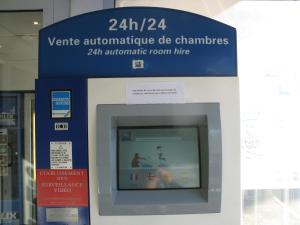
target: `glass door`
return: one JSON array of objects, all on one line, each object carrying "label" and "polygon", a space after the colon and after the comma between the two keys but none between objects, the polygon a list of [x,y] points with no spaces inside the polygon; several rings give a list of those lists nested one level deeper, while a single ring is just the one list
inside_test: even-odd
[{"label": "glass door", "polygon": [[22,112],[22,95],[17,93],[2,93],[0,96],[0,184],[1,202],[0,207],[2,224],[6,224],[10,221],[17,224],[22,218],[22,186],[21,159],[22,151],[23,121],[21,117]]},{"label": "glass door", "polygon": [[34,120],[35,116],[34,105],[34,83],[38,73],[38,31],[42,28],[43,20],[43,11],[0,11],[0,224],[9,225],[29,225],[36,224],[36,203],[35,180],[35,137]]}]

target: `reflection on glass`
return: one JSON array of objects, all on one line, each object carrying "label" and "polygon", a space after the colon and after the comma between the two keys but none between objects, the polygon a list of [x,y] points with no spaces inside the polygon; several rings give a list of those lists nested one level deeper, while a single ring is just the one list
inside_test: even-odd
[{"label": "reflection on glass", "polygon": [[134,190],[139,189],[161,189],[200,188],[200,181],[199,136],[197,127],[118,127],[118,175],[119,189],[130,189]]},{"label": "reflection on glass", "polygon": [[22,110],[21,102],[24,100],[21,94],[16,94],[0,93],[0,200],[1,204],[0,208],[1,218],[1,222],[5,224],[5,222],[14,221],[14,223],[20,223],[22,215],[22,192],[21,163],[22,163],[21,158],[22,135],[23,122],[20,117],[20,114]]},{"label": "reflection on glass", "polygon": [[250,190],[244,191],[244,208],[243,206],[244,214],[243,218],[244,222],[243,225],[300,225],[300,189],[285,189],[281,190],[277,189],[269,189],[267,190]]},{"label": "reflection on glass", "polygon": [[7,225],[31,225],[36,224],[35,183],[33,160],[34,156],[33,152],[34,146],[33,139],[35,134],[33,132],[34,119],[31,115],[35,112],[33,106],[34,94],[29,92],[34,91],[34,80],[37,76],[38,48],[38,32],[42,27],[42,11],[36,11],[8,12],[0,11],[0,224]]},{"label": "reflection on glass", "polygon": [[300,189],[300,166],[299,162],[300,154],[299,134],[300,120],[300,92],[299,59],[300,45],[294,45],[300,40],[300,30],[295,28],[300,20],[300,2],[292,1],[242,1],[218,17],[218,19],[237,28],[238,42],[241,112],[242,181],[242,185],[244,200],[244,209],[243,213],[244,225],[300,225],[299,211],[300,207],[299,197]]}]

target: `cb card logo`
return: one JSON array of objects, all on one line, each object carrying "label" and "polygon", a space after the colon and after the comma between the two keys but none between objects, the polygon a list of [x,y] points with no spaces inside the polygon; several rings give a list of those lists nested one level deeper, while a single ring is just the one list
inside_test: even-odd
[{"label": "cb card logo", "polygon": [[51,114],[52,118],[70,118],[71,116],[71,91],[69,90],[54,90],[56,91],[51,91]]}]

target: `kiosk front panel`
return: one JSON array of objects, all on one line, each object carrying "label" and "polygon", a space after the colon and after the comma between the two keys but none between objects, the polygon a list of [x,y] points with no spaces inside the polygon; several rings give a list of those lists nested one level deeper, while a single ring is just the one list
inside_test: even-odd
[{"label": "kiosk front panel", "polygon": [[240,225],[240,174],[238,86],[236,50],[236,32],[234,28],[202,16],[177,10],[158,8],[137,7],[103,10],[74,17],[40,30],[40,45],[39,78],[37,82],[37,171],[38,223],[47,225],[64,224],[72,225],[105,224],[110,225],[197,224],[214,225],[225,223],[232,225]]}]

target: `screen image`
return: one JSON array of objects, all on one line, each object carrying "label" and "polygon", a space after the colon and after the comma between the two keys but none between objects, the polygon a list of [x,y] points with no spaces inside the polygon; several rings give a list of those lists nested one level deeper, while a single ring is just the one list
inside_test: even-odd
[{"label": "screen image", "polygon": [[195,126],[178,126],[174,127],[118,127],[118,157],[117,161],[118,165],[118,190],[137,190],[160,189],[173,189],[196,188],[200,188],[201,184],[200,173],[200,162],[199,137],[198,128]]}]

